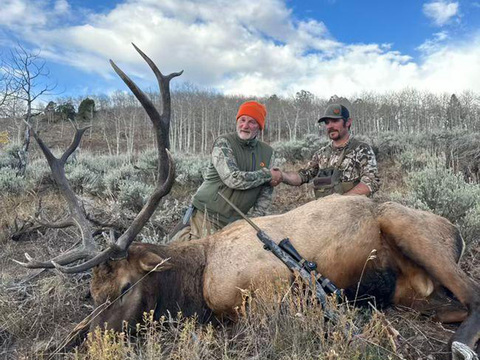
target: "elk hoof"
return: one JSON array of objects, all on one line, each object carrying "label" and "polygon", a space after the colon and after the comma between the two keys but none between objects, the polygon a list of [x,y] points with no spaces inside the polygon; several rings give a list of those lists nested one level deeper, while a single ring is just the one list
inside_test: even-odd
[{"label": "elk hoof", "polygon": [[465,344],[455,341],[454,341],[451,346],[452,352],[452,360],[479,360],[479,358],[475,352]]}]

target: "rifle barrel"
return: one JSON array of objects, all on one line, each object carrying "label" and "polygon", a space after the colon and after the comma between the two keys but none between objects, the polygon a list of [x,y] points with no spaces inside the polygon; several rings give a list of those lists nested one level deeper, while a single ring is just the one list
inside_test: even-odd
[{"label": "rifle barrel", "polygon": [[246,216],[241,210],[228,199],[221,193],[219,191],[218,193],[234,210],[245,220],[258,232],[262,230]]}]

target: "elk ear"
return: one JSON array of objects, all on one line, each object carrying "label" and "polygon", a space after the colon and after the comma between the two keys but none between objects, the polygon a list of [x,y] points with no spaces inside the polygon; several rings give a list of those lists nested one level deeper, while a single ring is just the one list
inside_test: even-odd
[{"label": "elk ear", "polygon": [[158,255],[152,252],[146,252],[141,258],[139,262],[141,269],[146,272],[154,271],[158,271],[158,272],[170,269],[174,266],[168,263],[168,259],[164,259]]}]

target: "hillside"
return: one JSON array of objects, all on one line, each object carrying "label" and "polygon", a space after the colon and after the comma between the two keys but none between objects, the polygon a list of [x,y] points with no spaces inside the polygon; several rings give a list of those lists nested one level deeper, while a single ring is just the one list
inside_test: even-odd
[{"label": "hillside", "polygon": [[[76,228],[48,229],[31,221],[41,199],[41,216],[52,221],[63,217],[65,205],[52,184],[46,165],[34,143],[25,179],[14,176],[14,144],[2,144],[0,188],[0,245],[0,355],[5,359],[28,358],[45,358],[94,307],[88,289],[90,274],[62,275],[54,271],[26,270],[9,259],[22,259],[25,251],[39,258],[47,259],[75,245],[80,238]],[[325,359],[348,358],[369,358],[446,359],[446,345],[455,327],[436,324],[426,316],[404,308],[387,309],[384,314],[350,310],[345,315],[347,319],[357,317],[365,330],[366,342],[348,350],[350,340],[326,341],[319,345],[309,338],[296,340],[296,345],[283,338],[292,348],[285,346],[269,332],[280,324],[273,321],[277,314],[286,338],[302,331],[311,336],[322,331],[313,321],[322,318],[315,309],[308,308],[309,320],[270,307],[269,296],[259,299],[256,310],[238,324],[214,329],[202,328],[187,319],[177,327],[148,335],[146,349],[154,338],[165,347],[158,353],[151,349],[142,353],[133,344],[118,342],[117,354],[124,358],[148,358],[147,354],[162,354],[166,358],[242,358],[248,356],[292,358],[299,354],[308,357],[308,351],[323,348]],[[375,197],[377,201],[395,200],[410,206],[429,210],[446,217],[459,226],[467,244],[461,267],[480,282],[480,202],[478,133],[460,130],[412,134],[387,132],[364,137],[375,146],[383,186]],[[108,224],[120,231],[125,228],[143,205],[154,181],[155,158],[149,142],[135,142],[128,153],[129,137],[115,138],[113,129],[98,122],[86,135],[75,160],[67,166],[67,174],[75,190],[81,197],[86,209],[99,223]],[[208,161],[208,156],[174,152],[177,165],[177,181],[171,193],[162,202],[152,220],[145,228],[138,240],[163,244],[189,202],[190,198],[202,180],[202,172]],[[315,134],[301,139],[274,143],[282,169],[298,169],[305,165],[314,150],[322,143]],[[282,213],[314,199],[311,187],[292,188],[282,184],[276,189],[271,214]],[[68,144],[73,133],[69,123],[40,123],[41,135],[49,145],[58,152]],[[61,358],[94,358],[121,358],[104,352],[111,340],[104,339],[105,344],[91,342],[87,351],[62,353]],[[184,328],[204,340],[202,347],[181,338]],[[267,354],[256,347],[274,342],[278,347]],[[13,134],[17,132],[15,124],[4,120],[1,127]],[[401,336],[393,336],[388,332],[395,328]],[[295,349],[298,344],[311,344],[302,349]]]}]

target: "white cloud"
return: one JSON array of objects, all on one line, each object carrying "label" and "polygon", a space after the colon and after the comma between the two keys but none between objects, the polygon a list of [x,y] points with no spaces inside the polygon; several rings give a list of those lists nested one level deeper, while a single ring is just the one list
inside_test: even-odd
[{"label": "white cloud", "polygon": [[459,9],[459,3],[442,0],[438,1],[434,1],[423,5],[423,11],[426,16],[433,20],[434,24],[438,26],[442,26],[446,24],[454,17],[458,15]]},{"label": "white cloud", "polygon": [[435,33],[431,39],[427,39],[424,43],[420,45],[417,49],[426,54],[428,53],[432,53],[441,49],[443,45],[442,45],[449,37],[448,32],[444,31],[440,31],[442,32]]},{"label": "white cloud", "polygon": [[0,15],[0,27],[5,27],[15,32],[21,33],[26,30],[32,32],[36,30],[44,28],[47,26],[56,25],[62,17],[69,14],[70,5],[67,0],[37,0],[33,1],[29,0],[2,0]]},{"label": "white cloud", "polygon": [[480,88],[478,84],[480,81],[480,34],[478,34],[467,42],[455,45],[447,45],[428,55],[424,60],[421,67],[420,76],[425,85],[422,87],[433,89],[440,89],[449,93],[470,90],[480,92]]},{"label": "white cloud", "polygon": [[58,14],[64,14],[69,12],[70,8],[70,6],[67,0],[56,0],[54,6],[54,12]]},{"label": "white cloud", "polygon": [[43,1],[33,2],[22,0],[3,0],[0,15],[0,25],[11,27],[20,26],[25,26],[29,27],[34,26],[46,24],[46,17],[41,8],[45,5]]},{"label": "white cloud", "polygon": [[[394,50],[390,44],[344,44],[336,40],[320,20],[295,20],[284,0],[262,0],[261,6],[249,0],[128,0],[106,13],[89,15],[81,25],[58,26],[59,22],[51,22],[56,4],[58,13],[73,12],[66,1],[58,0],[37,8],[38,19],[49,17],[49,24],[25,22],[23,27],[9,26],[21,37],[37,45],[48,60],[73,66],[86,72],[99,74],[108,81],[116,77],[108,63],[109,58],[114,59],[125,72],[155,87],[152,73],[129,43],[133,42],[155,61],[163,72],[186,70],[181,79],[206,87],[217,89],[227,94],[262,95],[271,94],[290,95],[302,89],[326,97],[336,94],[346,96],[366,90],[382,92],[410,87],[435,91],[452,91],[452,87],[480,91],[480,36],[473,36],[471,41],[460,44],[453,43],[446,32],[440,32],[417,48],[422,54],[421,61],[415,62],[412,58]],[[27,6],[27,1],[7,0],[12,4]]]}]

